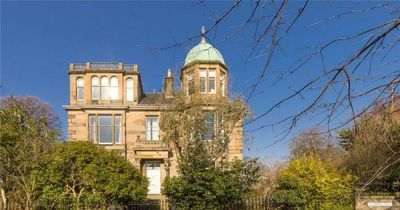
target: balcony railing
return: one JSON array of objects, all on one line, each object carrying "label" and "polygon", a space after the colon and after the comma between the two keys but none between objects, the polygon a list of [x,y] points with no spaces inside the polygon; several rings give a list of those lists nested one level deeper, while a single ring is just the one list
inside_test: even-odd
[{"label": "balcony railing", "polygon": [[170,149],[168,147],[163,141],[159,140],[145,140],[143,139],[139,136],[137,136],[137,139],[135,145],[135,149],[138,150],[166,150]]},{"label": "balcony railing", "polygon": [[114,62],[90,62],[86,63],[82,63],[70,64],[70,71],[76,71],[95,70],[105,70],[126,71],[136,72],[138,71],[137,66],[136,64],[126,64]]}]

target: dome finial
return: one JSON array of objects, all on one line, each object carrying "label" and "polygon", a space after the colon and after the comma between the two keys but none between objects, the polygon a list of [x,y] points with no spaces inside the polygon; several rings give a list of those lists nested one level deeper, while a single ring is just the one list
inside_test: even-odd
[{"label": "dome finial", "polygon": [[169,68],[168,67],[167,77],[172,77],[171,69]]},{"label": "dome finial", "polygon": [[202,26],[201,29],[201,43],[205,43],[206,42],[205,37],[206,29],[205,31],[205,26]]}]

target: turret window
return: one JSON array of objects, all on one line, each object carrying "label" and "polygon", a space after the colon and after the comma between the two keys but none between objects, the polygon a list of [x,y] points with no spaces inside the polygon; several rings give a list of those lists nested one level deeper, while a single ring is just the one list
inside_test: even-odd
[{"label": "turret window", "polygon": [[195,90],[194,78],[193,73],[193,72],[189,73],[187,75],[187,95],[189,95],[194,94]]},{"label": "turret window", "polygon": [[204,112],[205,128],[206,128],[202,135],[202,139],[205,140],[212,140],[214,138],[214,134],[215,128],[214,129],[215,119],[214,112],[210,111],[206,111]]},{"label": "turret window", "polygon": [[216,73],[215,69],[209,69],[208,74],[208,92],[214,94],[216,90]]},{"label": "turret window", "polygon": [[91,82],[91,87],[92,91],[91,89],[92,100],[98,100],[99,98],[99,81],[98,77],[92,77]]},{"label": "turret window", "polygon": [[129,101],[133,101],[134,97],[133,96],[134,92],[133,94],[133,80],[132,78],[128,78],[127,80],[126,78],[126,100]]},{"label": "turret window", "polygon": [[84,98],[84,79],[82,78],[78,78],[76,81],[76,88],[77,94],[76,92],[76,97],[78,101],[82,101]]},{"label": "turret window", "polygon": [[220,87],[221,95],[224,96],[225,96],[225,90],[226,92],[225,87],[226,86],[225,82],[226,84],[225,79],[225,73],[221,72],[220,79]]},{"label": "turret window", "polygon": [[109,99],[109,82],[107,77],[102,77],[101,80],[101,99]]},{"label": "turret window", "polygon": [[206,91],[206,79],[207,73],[206,69],[200,69],[200,91],[201,93],[205,93]]},{"label": "turret window", "polygon": [[111,77],[110,84],[111,82],[110,91],[110,96],[111,100],[117,100],[118,98],[118,81],[117,77]]}]

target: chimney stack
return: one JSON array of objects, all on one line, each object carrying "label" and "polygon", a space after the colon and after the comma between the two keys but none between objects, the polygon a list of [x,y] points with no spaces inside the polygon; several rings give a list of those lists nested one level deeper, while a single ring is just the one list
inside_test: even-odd
[{"label": "chimney stack", "polygon": [[165,78],[164,87],[165,97],[168,98],[173,98],[173,92],[174,94],[173,87],[173,79],[171,71],[171,69],[168,69],[168,72],[166,77]]}]

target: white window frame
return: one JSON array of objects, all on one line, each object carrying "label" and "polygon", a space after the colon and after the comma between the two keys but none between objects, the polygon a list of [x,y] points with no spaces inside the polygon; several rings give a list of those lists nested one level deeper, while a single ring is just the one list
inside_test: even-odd
[{"label": "white window frame", "polygon": [[[146,116],[146,123],[145,127],[146,133],[146,140],[149,141],[159,141],[160,139],[160,134],[159,121],[159,117],[157,116]],[[156,123],[157,122],[155,126],[153,126],[154,121],[152,120],[156,119]],[[151,120],[150,124],[149,126],[149,120]]]},{"label": "white window frame", "polygon": [[126,101],[134,101],[134,85],[133,85],[134,83],[132,78],[127,78],[125,83],[126,93],[125,92],[126,96]]}]

